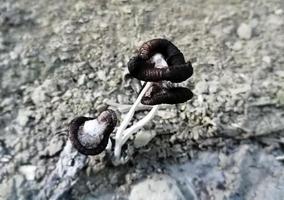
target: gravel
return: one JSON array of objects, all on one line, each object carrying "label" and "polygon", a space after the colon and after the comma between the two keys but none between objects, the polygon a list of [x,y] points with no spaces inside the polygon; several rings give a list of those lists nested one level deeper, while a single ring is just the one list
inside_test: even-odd
[{"label": "gravel", "polygon": [[[133,56],[137,47],[147,40],[159,37],[167,38],[179,47],[186,59],[192,62],[194,69],[194,75],[183,84],[194,92],[194,98],[186,103],[170,106],[162,105],[158,114],[138,135],[130,140],[124,150],[129,156],[129,162],[122,166],[113,167],[109,161],[109,155],[105,152],[97,156],[84,157],[72,174],[71,183],[63,182],[53,195],[54,199],[118,199],[139,198],[134,193],[150,197],[150,192],[143,185],[159,184],[152,196],[164,190],[174,198],[194,199],[194,194],[200,199],[283,199],[283,163],[274,159],[278,156],[283,156],[284,126],[284,71],[283,67],[284,35],[283,11],[284,7],[282,0],[262,1],[235,1],[215,0],[201,2],[196,0],[175,2],[169,1],[135,1],[130,3],[124,0],[112,1],[49,1],[18,0],[11,2],[6,0],[0,4],[0,150],[0,199],[35,199],[39,193],[43,196],[52,194],[53,180],[46,195],[43,189],[51,174],[55,174],[59,161],[69,155],[63,155],[67,142],[67,126],[76,115],[95,116],[110,105],[117,112],[119,122],[135,99],[141,86],[138,82],[128,77],[126,69],[128,60]],[[141,119],[150,108],[141,106],[135,120]],[[149,133],[145,138],[143,133]]]}]

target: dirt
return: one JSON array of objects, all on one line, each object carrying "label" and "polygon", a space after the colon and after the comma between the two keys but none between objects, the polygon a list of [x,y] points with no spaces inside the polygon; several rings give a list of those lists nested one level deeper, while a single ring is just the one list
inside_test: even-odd
[{"label": "dirt", "polygon": [[[284,167],[279,156],[283,156],[284,128],[284,4],[282,0],[262,1],[236,0],[232,1],[218,0],[200,1],[196,0],[175,2],[167,0],[149,1],[54,1],[15,0],[14,2],[1,0],[0,5],[0,131],[0,199],[36,199],[36,195],[42,190],[44,182],[54,170],[67,140],[67,125],[76,115],[95,116],[110,105],[117,113],[120,122],[126,112],[120,112],[124,105],[132,104],[137,96],[134,89],[124,80],[128,61],[143,42],[155,38],[166,38],[179,47],[186,59],[192,62],[194,69],[194,75],[184,84],[194,92],[194,98],[186,103],[169,106],[163,105],[154,119],[142,130],[146,132],[154,132],[155,136],[147,146],[134,148],[133,141],[128,142],[128,153],[131,158],[127,164],[114,167],[110,163],[106,153],[87,158],[86,166],[79,173],[75,183],[60,199],[142,199],[155,197],[140,184],[152,184],[157,182],[177,199],[283,199]],[[140,118],[149,111],[139,111],[136,118]]]}]

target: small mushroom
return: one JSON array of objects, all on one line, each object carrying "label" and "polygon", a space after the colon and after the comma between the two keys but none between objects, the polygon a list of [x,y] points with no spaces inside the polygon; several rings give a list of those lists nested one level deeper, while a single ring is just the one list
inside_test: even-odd
[{"label": "small mushroom", "polygon": [[69,137],[71,142],[76,149],[81,153],[87,155],[96,155],[102,152],[106,147],[108,143],[108,140],[117,123],[117,118],[115,112],[112,110],[106,110],[101,113],[97,118],[90,118],[81,116],[74,118],[71,122],[69,126]]},{"label": "small mushroom", "polygon": [[[177,83],[184,81],[189,78],[193,74],[193,70],[192,66],[190,62],[185,62],[184,56],[178,48],[174,44],[169,41],[165,39],[155,39],[148,41],[143,44],[138,51],[138,56],[133,57],[128,64],[128,68],[131,75],[136,78],[140,80],[153,82],[166,80]],[[155,68],[155,64],[151,62],[152,56],[159,53],[162,54],[169,67]]]},{"label": "small mushroom", "polygon": [[[178,83],[186,80],[193,74],[193,70],[192,66],[190,62],[185,62],[184,56],[178,48],[174,44],[169,41],[165,39],[154,39],[144,43],[138,51],[138,55],[132,58],[128,63],[128,68],[131,75],[136,78],[144,81],[155,82],[149,89],[143,97],[140,103],[147,105],[168,104],[172,104],[181,103],[185,102],[193,97],[193,93],[188,89],[184,87],[173,87],[168,84],[163,84],[163,82],[168,81],[174,83]],[[154,54],[161,54],[167,62],[168,66],[162,67],[157,68],[151,59]]]}]

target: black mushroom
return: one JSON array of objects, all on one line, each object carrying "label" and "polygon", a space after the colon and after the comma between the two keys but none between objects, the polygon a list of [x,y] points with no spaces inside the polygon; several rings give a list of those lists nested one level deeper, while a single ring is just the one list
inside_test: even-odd
[{"label": "black mushroom", "polygon": [[115,127],[117,122],[117,118],[115,112],[111,110],[106,110],[101,113],[97,118],[90,118],[81,116],[74,118],[71,122],[69,126],[69,137],[71,142],[76,149],[81,153],[87,155],[96,155],[102,152],[107,146],[110,135]]},{"label": "black mushroom", "polygon": [[[193,97],[193,93],[187,88],[183,87],[175,87],[172,85],[167,84],[163,84],[163,82],[168,81],[172,83],[178,83],[182,82],[186,80],[193,74],[193,70],[192,66],[190,62],[186,62],[182,53],[174,44],[169,41],[165,39],[154,39],[144,43],[138,50],[138,55],[132,58],[128,63],[128,68],[131,75],[136,78],[143,81],[151,82],[155,82],[149,89],[140,102],[146,105],[167,104],[174,104],[181,103],[185,102]],[[165,60],[169,66],[158,68],[157,69],[151,59],[155,54],[161,54]]]}]

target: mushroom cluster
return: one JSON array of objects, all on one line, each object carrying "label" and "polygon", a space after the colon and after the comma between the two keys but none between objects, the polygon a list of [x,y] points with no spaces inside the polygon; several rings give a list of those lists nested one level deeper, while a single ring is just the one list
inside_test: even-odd
[{"label": "mushroom cluster", "polygon": [[[114,163],[122,163],[126,161],[121,158],[121,148],[131,136],[145,125],[149,121],[153,118],[158,109],[158,104],[175,104],[185,102],[193,97],[193,93],[187,88],[179,86],[175,88],[174,83],[179,83],[184,81],[192,75],[193,69],[190,62],[186,62],[182,53],[176,46],[166,39],[154,39],[144,43],[138,50],[138,55],[130,59],[128,63],[128,69],[131,76],[145,82],[143,87],[137,99],[132,106],[119,127],[117,129],[115,136],[114,159]],[[97,118],[78,117],[72,120],[69,127],[69,138],[75,148],[81,153],[87,155],[95,155],[101,153],[108,145],[110,135],[116,126],[117,120],[115,112],[111,110],[106,110],[100,114]],[[136,110],[137,107],[140,103],[153,106],[150,112],[142,119],[130,127],[127,127]]]}]

